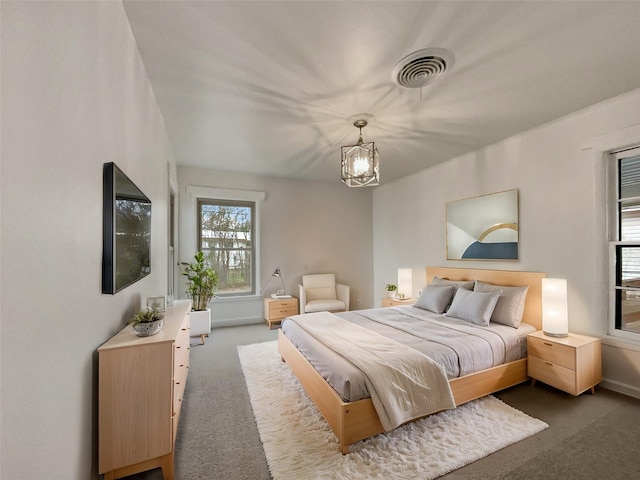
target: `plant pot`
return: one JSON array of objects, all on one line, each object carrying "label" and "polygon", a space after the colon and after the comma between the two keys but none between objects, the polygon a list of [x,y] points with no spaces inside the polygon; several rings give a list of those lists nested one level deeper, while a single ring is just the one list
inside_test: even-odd
[{"label": "plant pot", "polygon": [[189,313],[190,331],[190,337],[200,337],[203,346],[205,343],[205,337],[208,337],[211,330],[211,309],[207,309],[203,311],[197,311],[193,310]]},{"label": "plant pot", "polygon": [[144,337],[155,335],[161,331],[164,323],[163,319],[150,322],[142,322],[137,324],[132,327],[134,331],[137,336]]},{"label": "plant pot", "polygon": [[387,291],[387,297],[390,298],[395,298],[396,296],[396,291]]},{"label": "plant pot", "polygon": [[190,336],[199,336],[204,335],[208,336],[211,330],[211,311],[212,310],[208,309],[203,311],[191,311],[189,315],[190,317]]}]

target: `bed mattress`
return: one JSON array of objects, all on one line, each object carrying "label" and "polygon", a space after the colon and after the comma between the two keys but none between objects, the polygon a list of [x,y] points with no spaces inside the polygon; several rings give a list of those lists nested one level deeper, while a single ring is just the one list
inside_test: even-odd
[{"label": "bed mattress", "polygon": [[[336,315],[343,319],[372,330],[381,335],[409,346],[425,354],[444,367],[448,379],[459,377],[526,357],[526,335],[537,330],[525,322],[517,329],[503,325],[492,323],[487,327],[472,324],[466,321],[431,312],[412,306],[400,306],[343,312]],[[299,321],[304,315],[282,320],[282,331],[332,387],[344,401],[351,402],[370,397],[364,376],[358,368],[311,336],[293,320]]]}]

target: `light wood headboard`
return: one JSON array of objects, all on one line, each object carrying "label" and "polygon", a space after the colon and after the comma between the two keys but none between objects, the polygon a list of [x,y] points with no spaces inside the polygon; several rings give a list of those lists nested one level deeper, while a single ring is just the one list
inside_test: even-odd
[{"label": "light wood headboard", "polygon": [[528,285],[529,289],[527,294],[523,316],[523,321],[532,325],[541,331],[542,327],[542,290],[541,279],[546,277],[546,273],[538,272],[474,269],[446,267],[427,267],[426,271],[427,281],[429,284],[434,276],[451,280],[472,280],[476,279],[486,283],[508,286],[523,286]]}]

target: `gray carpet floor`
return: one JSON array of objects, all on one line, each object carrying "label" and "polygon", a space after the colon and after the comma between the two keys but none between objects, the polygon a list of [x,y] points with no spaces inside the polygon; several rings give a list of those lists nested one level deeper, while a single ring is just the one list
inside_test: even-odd
[{"label": "gray carpet floor", "polygon": [[[447,480],[460,479],[605,479],[610,480],[640,478],[640,401],[602,388],[597,388],[595,396],[587,393],[574,397],[538,382],[535,387],[523,384],[496,394],[504,402],[551,425],[546,430],[442,477]],[[175,462],[177,480],[207,479],[212,480],[267,480],[271,478],[257,430],[237,354],[236,346],[277,339],[277,329],[269,330],[265,324],[215,329],[205,345],[192,347],[189,374],[177,437]],[[130,480],[162,480],[161,470],[157,469],[126,478]]]}]

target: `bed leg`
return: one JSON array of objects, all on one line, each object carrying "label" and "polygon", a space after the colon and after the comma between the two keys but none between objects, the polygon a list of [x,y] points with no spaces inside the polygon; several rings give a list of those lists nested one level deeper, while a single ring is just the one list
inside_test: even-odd
[{"label": "bed leg", "polygon": [[341,452],[344,456],[345,455],[349,454],[349,450],[350,446],[345,444],[341,443]]},{"label": "bed leg", "polygon": [[284,357],[281,356],[281,362],[284,363],[286,362],[284,358]]}]

